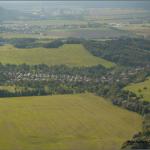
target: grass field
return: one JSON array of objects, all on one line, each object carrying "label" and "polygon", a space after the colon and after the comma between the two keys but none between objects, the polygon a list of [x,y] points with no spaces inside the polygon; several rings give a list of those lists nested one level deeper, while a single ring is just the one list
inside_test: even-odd
[{"label": "grass field", "polygon": [[128,90],[134,92],[136,95],[137,93],[137,97],[138,96],[142,95],[145,101],[150,101],[150,76],[146,81],[134,84],[132,84],[126,87],[125,90]]},{"label": "grass field", "polygon": [[0,49],[0,62],[6,64],[6,63],[15,64],[20,64],[24,63],[29,64],[39,64],[41,63],[49,65],[56,65],[65,64],[71,66],[93,66],[99,64],[100,64],[106,67],[111,67],[115,65],[112,62],[105,60],[101,58],[96,57],[89,53],[82,45],[78,44],[66,44],[59,48],[53,48],[49,49],[43,48],[21,49],[18,49],[10,45],[1,46]]},{"label": "grass field", "polygon": [[111,104],[105,100],[101,97],[95,96],[93,94],[85,93],[87,94],[67,95],[63,95],[31,97],[5,98],[0,98],[0,150],[101,150],[99,149],[107,150],[111,150],[118,149],[124,141],[131,138],[134,133],[141,130],[141,125],[142,119],[138,114],[125,110]]}]

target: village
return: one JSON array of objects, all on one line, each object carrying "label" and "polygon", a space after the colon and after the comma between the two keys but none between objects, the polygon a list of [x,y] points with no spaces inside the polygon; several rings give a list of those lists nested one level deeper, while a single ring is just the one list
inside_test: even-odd
[{"label": "village", "polygon": [[[53,73],[50,71],[46,73],[41,72],[37,72],[35,73],[31,71],[32,72],[20,72],[22,71],[15,72],[11,71],[2,72],[3,75],[7,77],[8,80],[5,82],[15,84],[16,82],[23,81],[50,81],[69,82],[80,82],[87,83],[85,82],[103,83],[107,83],[111,84],[115,82],[129,83],[132,77],[134,77],[145,72],[150,72],[150,66],[144,66],[146,67],[141,67],[131,68],[124,70],[120,72],[116,72],[115,70],[108,71],[105,75],[99,75],[98,77],[94,77],[85,75],[73,74],[72,75],[70,74],[65,73],[61,74]],[[141,79],[142,78],[138,79],[141,80]]]}]

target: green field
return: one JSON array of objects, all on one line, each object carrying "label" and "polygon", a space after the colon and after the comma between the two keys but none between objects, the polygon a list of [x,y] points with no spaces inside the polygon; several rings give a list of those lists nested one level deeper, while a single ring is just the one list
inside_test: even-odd
[{"label": "green field", "polygon": [[42,48],[22,49],[18,49],[10,45],[1,46],[0,49],[0,62],[6,64],[6,63],[15,64],[20,64],[24,63],[29,64],[41,64],[41,63],[49,65],[49,66],[54,65],[58,65],[63,64],[71,66],[92,66],[100,64],[106,67],[112,67],[115,65],[109,61],[105,60],[101,58],[96,57],[91,54],[80,44],[66,44],[61,47],[57,48]]},{"label": "green field", "polygon": [[124,89],[127,90],[134,92],[136,94],[138,95],[136,96],[141,96],[142,95],[145,101],[150,101],[150,76],[148,79],[143,82],[138,83],[134,84],[131,84]]},{"label": "green field", "polygon": [[99,150],[101,149],[106,150],[110,150],[119,149],[122,143],[128,139],[130,139],[134,133],[141,130],[141,125],[142,119],[138,114],[125,110],[113,105],[101,97],[95,96],[92,94],[85,93],[87,94],[67,95],[44,96],[32,97],[4,98],[0,98],[0,150]]}]

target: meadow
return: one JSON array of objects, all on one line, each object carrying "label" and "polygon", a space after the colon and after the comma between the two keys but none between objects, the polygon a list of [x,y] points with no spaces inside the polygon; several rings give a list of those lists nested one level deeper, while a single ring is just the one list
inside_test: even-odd
[{"label": "meadow", "polygon": [[99,150],[101,149],[106,150],[110,150],[119,149],[122,143],[127,140],[131,138],[134,133],[141,130],[142,118],[138,114],[125,110],[113,105],[108,101],[101,97],[99,97],[89,93],[84,94],[66,95],[45,96],[31,97],[5,98],[0,98],[0,150],[67,150]]},{"label": "meadow", "polygon": [[133,92],[138,96],[143,96],[143,99],[146,101],[150,101],[150,77],[148,78],[146,78],[148,79],[143,82],[132,84],[128,85],[130,86],[125,87],[125,90],[128,90]]},{"label": "meadow", "polygon": [[50,66],[53,65],[57,65],[64,64],[70,66],[80,66],[78,67],[87,66],[92,66],[100,64],[104,66],[109,68],[115,66],[115,64],[111,62],[101,58],[94,56],[87,51],[81,44],[66,44],[58,48],[38,48],[24,49],[20,49],[16,48],[11,45],[7,45],[3,46],[0,47],[0,62],[6,64],[6,63],[15,64],[24,64],[22,63],[31,64],[46,64]]}]

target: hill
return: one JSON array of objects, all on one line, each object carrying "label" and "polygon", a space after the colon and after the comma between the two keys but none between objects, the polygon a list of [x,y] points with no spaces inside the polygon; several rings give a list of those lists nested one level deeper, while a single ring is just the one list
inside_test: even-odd
[{"label": "hill", "polygon": [[9,98],[0,98],[0,146],[1,144],[0,150],[14,150],[18,149],[27,150],[25,149],[32,150],[91,150],[99,150],[101,149],[106,150],[115,149],[119,149],[124,141],[131,138],[133,134],[140,130],[141,130],[141,117],[135,113],[128,111],[112,105],[101,97],[99,97],[86,93],[88,94],[66,95],[45,96],[31,97]]},{"label": "hill", "polygon": [[148,79],[143,82],[132,84],[128,85],[130,86],[125,87],[125,90],[128,90],[133,92],[138,96],[142,96],[145,101],[150,101],[150,76]]},{"label": "hill", "polygon": [[109,68],[109,67],[113,67],[115,64],[111,62],[101,58],[96,57],[91,54],[80,44],[66,44],[58,48],[41,48],[21,49],[16,48],[10,45],[1,46],[0,49],[0,62],[6,64],[6,63],[15,64],[24,64],[22,63],[31,64],[41,64],[41,63],[49,65],[49,66],[54,65],[58,65],[63,64],[71,66],[93,66],[99,64]]}]

